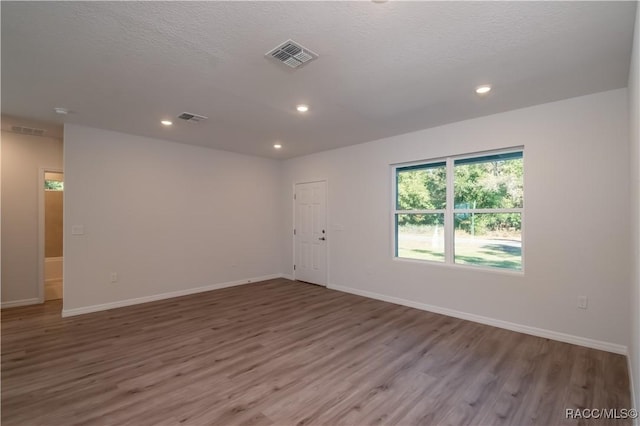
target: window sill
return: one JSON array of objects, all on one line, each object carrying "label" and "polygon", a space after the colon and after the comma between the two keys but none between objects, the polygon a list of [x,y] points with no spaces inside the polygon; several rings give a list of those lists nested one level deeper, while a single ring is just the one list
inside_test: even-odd
[{"label": "window sill", "polygon": [[499,274],[520,277],[526,276],[524,270],[512,270],[479,266],[460,264],[453,264],[442,262],[404,258],[396,257],[395,256],[391,259],[395,262],[407,263],[441,267],[458,270],[476,271],[486,273]]}]

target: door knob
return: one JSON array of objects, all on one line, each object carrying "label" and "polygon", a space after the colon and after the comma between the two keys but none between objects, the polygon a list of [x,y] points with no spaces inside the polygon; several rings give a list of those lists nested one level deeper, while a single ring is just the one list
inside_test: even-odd
[{"label": "door knob", "polygon": [[319,240],[323,241],[327,239],[325,237],[321,237],[320,236]]}]

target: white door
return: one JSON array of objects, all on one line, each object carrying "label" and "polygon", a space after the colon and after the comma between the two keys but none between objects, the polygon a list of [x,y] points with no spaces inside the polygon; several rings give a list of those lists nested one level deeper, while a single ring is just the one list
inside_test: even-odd
[{"label": "white door", "polygon": [[295,185],[295,226],[294,231],[295,239],[295,262],[294,271],[295,279],[324,286],[327,284],[327,266],[326,257],[327,245],[326,210],[326,182],[322,181]]}]

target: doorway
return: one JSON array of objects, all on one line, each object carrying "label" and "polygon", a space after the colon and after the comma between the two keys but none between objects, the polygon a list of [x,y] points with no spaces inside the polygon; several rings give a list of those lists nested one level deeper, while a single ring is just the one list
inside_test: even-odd
[{"label": "doorway", "polygon": [[327,286],[327,233],[326,220],[327,186],[326,181],[302,183],[295,185],[294,200],[294,254],[295,259],[294,268],[294,279],[324,286]]},{"label": "doorway", "polygon": [[43,170],[43,177],[41,208],[42,212],[41,217],[43,228],[42,250],[44,255],[42,261],[42,271],[43,301],[62,299],[63,295],[63,211],[64,185],[64,177],[61,170]]}]

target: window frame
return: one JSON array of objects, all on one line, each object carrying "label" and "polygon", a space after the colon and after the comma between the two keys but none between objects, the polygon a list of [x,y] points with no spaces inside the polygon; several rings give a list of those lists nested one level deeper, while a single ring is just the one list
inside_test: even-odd
[{"label": "window frame", "polygon": [[[525,175],[524,171],[525,151],[524,146],[443,157],[438,157],[433,159],[391,164],[392,197],[391,214],[391,254],[394,261],[398,261],[467,269],[471,269],[490,272],[523,275],[525,270]],[[523,203],[521,208],[478,208],[474,209],[464,208],[455,208],[455,161],[511,153],[521,153],[523,164],[523,174],[522,178],[523,192]],[[521,268],[517,270],[490,266],[459,263],[455,263],[455,215],[466,213],[519,213],[521,218]],[[423,166],[445,162],[446,172],[446,200],[444,209],[401,210],[397,208],[397,187],[398,181],[397,176],[398,170],[413,167],[417,169]],[[433,214],[435,213],[444,214],[444,261],[437,261],[425,259],[413,259],[398,256],[398,244],[397,217],[401,214]]]}]

